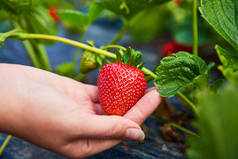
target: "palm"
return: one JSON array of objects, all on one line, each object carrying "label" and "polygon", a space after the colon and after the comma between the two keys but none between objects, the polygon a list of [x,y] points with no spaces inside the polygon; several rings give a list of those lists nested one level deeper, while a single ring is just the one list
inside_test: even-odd
[{"label": "palm", "polygon": [[[119,143],[123,137],[126,129],[131,126],[140,129],[138,125],[142,123],[154,110],[157,107],[160,100],[159,94],[153,89],[147,91],[145,95],[138,101],[136,105],[127,112],[123,117],[117,116],[108,116],[102,109],[99,103],[98,96],[98,91],[96,86],[88,85],[81,83],[75,81],[55,74],[30,67],[18,66],[16,70],[12,74],[18,73],[19,76],[23,76],[25,81],[27,79],[30,87],[37,87],[34,85],[40,83],[40,87],[39,85],[40,90],[36,89],[28,99],[28,103],[32,104],[33,103],[36,109],[31,110],[31,114],[35,110],[34,119],[39,119],[29,122],[29,125],[42,125],[42,127],[36,127],[35,130],[27,131],[22,134],[15,134],[21,137],[36,144],[47,148],[67,156],[75,157],[76,156],[88,156],[105,150]],[[38,138],[32,137],[32,134],[38,134]],[[121,126],[117,126],[119,122]]]}]

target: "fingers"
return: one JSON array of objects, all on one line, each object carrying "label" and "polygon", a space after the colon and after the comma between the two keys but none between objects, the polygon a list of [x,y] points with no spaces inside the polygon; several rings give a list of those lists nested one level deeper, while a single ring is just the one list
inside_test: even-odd
[{"label": "fingers", "polygon": [[124,116],[125,117],[137,123],[137,124],[141,124],[157,107],[159,104],[161,100],[161,98],[159,94],[156,89],[152,89],[144,95],[136,104],[136,105],[129,110]]},{"label": "fingers", "polygon": [[93,102],[99,102],[98,95],[98,87],[96,86],[86,84],[84,85],[88,95],[91,99]]},{"label": "fingers", "polygon": [[94,104],[94,108],[93,106],[94,112],[98,115],[106,115],[107,114],[102,108],[100,104]]},{"label": "fingers", "polygon": [[98,153],[108,149],[118,144],[122,140],[115,139],[111,139],[107,140],[103,139],[94,139],[84,138],[86,139],[78,140],[68,145],[64,146],[61,152],[60,153],[65,156],[74,159],[79,159],[87,157]]},{"label": "fingers", "polygon": [[82,120],[82,116],[80,121],[84,121],[79,123],[78,122],[79,127],[78,132],[80,133],[79,136],[81,137],[83,136],[96,139],[123,139],[125,138],[135,140],[143,140],[144,138],[144,134],[141,129],[139,125],[132,121],[128,119],[119,116],[93,115],[88,116],[88,114],[86,118]]}]

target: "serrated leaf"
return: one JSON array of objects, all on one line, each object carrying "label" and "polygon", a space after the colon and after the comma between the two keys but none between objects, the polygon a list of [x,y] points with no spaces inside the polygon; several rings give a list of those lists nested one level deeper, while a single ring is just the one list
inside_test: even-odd
[{"label": "serrated leaf", "polygon": [[186,87],[194,82],[199,82],[196,80],[201,80],[203,76],[204,76],[209,72],[208,69],[207,65],[200,57],[189,54],[191,53],[183,52],[179,52],[170,56],[166,57],[162,59],[160,64],[155,68],[155,73],[157,74],[157,78],[154,81],[154,83],[157,87],[157,89],[163,97],[169,97],[174,96],[177,92],[182,90],[186,88]]},{"label": "serrated leaf", "polygon": [[202,14],[202,15],[215,30],[229,43],[236,49],[234,50],[238,50],[238,34],[237,23],[238,7],[237,9],[238,4],[237,0],[201,0],[201,5],[200,10]]},{"label": "serrated leaf", "polygon": [[61,20],[62,21],[65,23],[67,23],[75,26],[81,28],[85,28],[89,23],[87,16],[81,12],[76,10],[66,9],[58,10],[57,13]]},{"label": "serrated leaf", "polygon": [[218,56],[223,65],[222,65],[218,67],[226,78],[233,83],[238,84],[238,56],[229,52],[218,45],[216,45],[216,50],[218,54]]},{"label": "serrated leaf", "polygon": [[148,8],[153,7],[156,5],[159,5],[165,2],[170,1],[168,0],[96,0],[101,6],[119,15],[121,15],[125,17],[126,19],[130,19],[135,15],[141,11]]},{"label": "serrated leaf", "polygon": [[238,101],[238,95],[237,93],[238,87],[230,84],[216,94],[207,90],[203,90],[198,97],[199,100],[198,105],[198,110],[199,116],[197,120],[193,123],[194,127],[198,130],[200,137],[189,137],[188,144],[189,144],[189,148],[187,152],[188,157],[192,159],[233,159],[237,158],[238,154],[237,150],[238,142],[237,134],[238,126],[238,113],[237,109]]},{"label": "serrated leaf", "polygon": [[74,63],[70,62],[66,62],[66,63],[61,64],[56,67],[56,70],[57,74],[68,77],[72,77],[74,73]]}]

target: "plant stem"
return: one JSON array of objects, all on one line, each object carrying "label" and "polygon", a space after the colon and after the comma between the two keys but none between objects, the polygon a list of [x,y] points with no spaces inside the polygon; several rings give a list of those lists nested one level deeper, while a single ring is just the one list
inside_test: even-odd
[{"label": "plant stem", "polygon": [[[38,39],[51,40],[60,42],[74,46],[78,47],[82,49],[87,50],[91,52],[106,56],[110,58],[116,59],[116,55],[113,53],[100,49],[93,47],[90,46],[79,42],[64,38],[56,36],[39,34],[20,33],[15,33],[11,35],[13,36],[12,37],[20,39]],[[185,96],[180,92],[178,92],[177,95],[189,105],[193,110],[196,115],[198,115],[198,113],[195,105]],[[157,78],[157,75],[148,69],[144,67],[141,70],[146,74],[147,74],[154,78]],[[2,34],[3,33],[0,33],[0,37]]]},{"label": "plant stem", "polygon": [[100,48],[104,50],[115,48],[120,49],[124,51],[126,50],[126,48],[122,46],[118,45],[106,45],[108,46],[104,46]]},{"label": "plant stem", "polygon": [[37,44],[37,47],[40,54],[40,56],[44,65],[44,69],[48,71],[51,71],[52,70],[49,60],[48,55],[43,44]]},{"label": "plant stem", "polygon": [[[74,58],[73,62],[75,66],[76,68],[78,58],[80,53],[80,49],[77,49],[75,54],[74,57]],[[86,34],[86,30],[85,29],[81,31],[81,33],[80,37],[79,42],[83,42]]]},{"label": "plant stem", "polygon": [[161,121],[161,122],[169,124],[169,125],[178,129],[188,134],[193,136],[197,136],[198,138],[199,135],[192,131],[184,127],[173,122],[171,122],[165,121],[161,119],[154,115],[151,115],[152,118],[156,120]]},{"label": "plant stem", "polygon": [[26,40],[22,42],[31,60],[33,64],[36,68],[42,68],[42,67],[37,58],[35,54],[35,51],[32,46],[29,40]]},{"label": "plant stem", "polygon": [[[56,41],[70,45],[78,47],[85,50],[106,56],[110,58],[116,58],[116,55],[110,52],[93,47],[90,46],[76,41],[61,37],[54,36],[50,35],[38,34],[20,33],[14,33],[13,36],[14,37],[21,39],[40,39]],[[1,32],[0,35],[2,35]]]},{"label": "plant stem", "polygon": [[144,73],[149,75],[154,78],[157,78],[157,75],[148,69],[144,67],[140,70],[142,70],[143,73],[144,71]]},{"label": "plant stem", "polygon": [[198,115],[197,107],[186,97],[183,93],[179,92],[178,91],[177,95],[190,106],[193,111],[196,115],[197,117]]},{"label": "plant stem", "polygon": [[[40,63],[37,58],[36,53],[35,55],[35,51],[31,44],[29,40],[26,40],[22,42],[28,54],[28,55],[30,58],[32,62],[33,66],[35,66],[37,68],[42,68],[41,64]],[[21,21],[17,21],[19,22],[12,22],[12,24],[15,28],[19,28],[23,30],[24,30],[24,27]]]},{"label": "plant stem", "polygon": [[193,34],[193,54],[197,56],[198,56],[198,25],[197,18],[198,20],[197,13],[197,0],[193,0],[193,30],[192,28]]},{"label": "plant stem", "polygon": [[129,22],[126,21],[128,20],[124,20],[123,26],[116,36],[114,38],[110,43],[111,45],[116,44],[117,44],[126,33],[129,27]]},{"label": "plant stem", "polygon": [[12,137],[11,135],[8,135],[4,142],[0,148],[0,157],[1,155],[9,142]]},{"label": "plant stem", "polygon": [[167,123],[171,126],[176,128],[186,133],[194,136],[199,137],[199,135],[190,130],[183,127],[177,124],[171,122]]}]

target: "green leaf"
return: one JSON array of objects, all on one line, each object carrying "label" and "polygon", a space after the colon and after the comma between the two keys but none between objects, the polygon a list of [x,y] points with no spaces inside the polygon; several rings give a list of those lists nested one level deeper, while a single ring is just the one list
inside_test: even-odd
[{"label": "green leaf", "polygon": [[89,23],[88,19],[86,15],[79,11],[68,9],[63,9],[65,10],[61,9],[63,10],[58,10],[57,13],[61,20],[63,22],[67,24],[73,25],[80,28],[86,28]]},{"label": "green leaf", "polygon": [[132,62],[134,66],[135,66],[139,65],[143,57],[143,56],[142,52],[138,51],[135,51],[133,56],[132,57]]},{"label": "green leaf", "polygon": [[[23,16],[25,20],[26,26],[26,31],[31,33],[35,33],[51,35],[56,35],[57,31],[56,29],[55,22],[50,17],[48,14],[48,10],[42,6],[35,6],[30,9],[29,12],[24,13]],[[50,42],[46,40],[38,40],[41,42],[48,44],[53,44],[53,42]]]},{"label": "green leaf", "polygon": [[13,14],[18,15],[22,13],[23,12],[28,12],[29,9],[33,6],[39,3],[41,1],[39,0],[1,0],[0,7],[1,8]]},{"label": "green leaf", "polygon": [[158,36],[158,34],[163,32],[166,28],[169,20],[168,16],[170,13],[165,5],[160,5],[143,11],[138,14],[132,19],[130,21],[130,34],[132,35],[133,39],[139,42],[147,42],[157,36]]},{"label": "green leaf", "polygon": [[102,13],[104,9],[99,5],[97,3],[93,3],[90,8],[88,12],[88,20],[90,24],[94,22]]},{"label": "green leaf", "polygon": [[225,80],[223,79],[219,79],[215,81],[211,86],[211,90],[216,93],[221,89],[225,82]]},{"label": "green leaf", "polygon": [[199,99],[198,106],[198,111],[199,115],[198,120],[194,121],[193,125],[198,131],[200,137],[194,137],[190,136],[188,141],[189,145],[189,148],[187,152],[188,157],[192,159],[233,159],[237,158],[238,152],[237,153],[238,141],[237,135],[238,125],[238,113],[237,109],[238,101],[238,95],[237,93],[238,87],[230,84],[225,86],[225,88],[220,91],[216,94],[211,91],[203,90],[200,94],[198,98]]},{"label": "green leaf", "polygon": [[236,49],[234,50],[238,50],[238,34],[237,23],[238,7],[237,0],[201,0],[201,5],[200,10],[202,14],[202,15],[215,30],[229,43]]},{"label": "green leaf", "polygon": [[160,64],[155,68],[155,73],[157,74],[157,78],[154,81],[154,83],[157,87],[157,89],[163,97],[169,97],[173,96],[179,91],[180,91],[184,90],[187,86],[192,85],[194,84],[192,83],[197,83],[205,79],[208,80],[206,77],[209,72],[210,67],[208,69],[207,65],[200,57],[189,54],[191,53],[183,52],[179,52],[170,56],[166,57],[162,59]]},{"label": "green leaf", "polygon": [[215,46],[217,47],[215,47],[218,54],[218,56],[223,65],[222,65],[218,67],[226,78],[233,83],[238,84],[238,56],[229,52],[226,50],[222,48],[218,45]]},{"label": "green leaf", "polygon": [[57,13],[60,18],[62,22],[76,27],[79,28],[85,29],[85,30],[101,15],[103,11],[103,8],[96,3],[92,3],[87,14],[85,14],[79,11],[70,9],[66,9],[58,10]]},{"label": "green leaf", "polygon": [[106,9],[107,9],[119,15],[121,15],[125,17],[126,19],[130,19],[134,16],[141,11],[145,9],[147,9],[151,7],[154,7],[155,5],[159,5],[165,2],[170,1],[168,0],[96,0],[96,2]]},{"label": "green leaf", "polygon": [[74,63],[70,62],[66,62],[66,63],[61,64],[57,66],[56,71],[59,75],[65,76],[68,77],[72,77],[74,73]]}]

